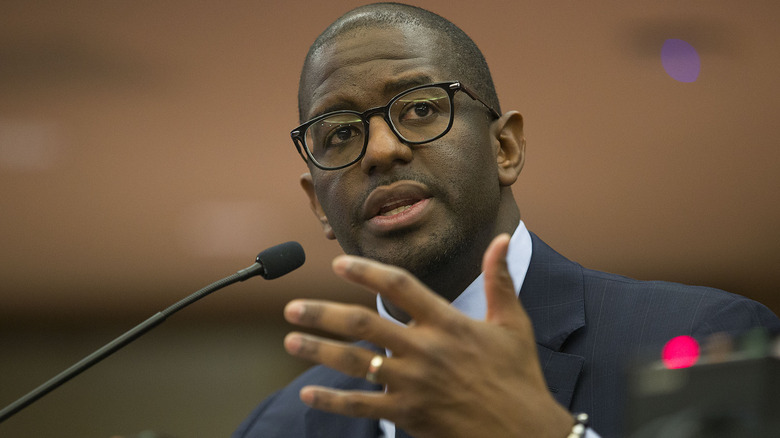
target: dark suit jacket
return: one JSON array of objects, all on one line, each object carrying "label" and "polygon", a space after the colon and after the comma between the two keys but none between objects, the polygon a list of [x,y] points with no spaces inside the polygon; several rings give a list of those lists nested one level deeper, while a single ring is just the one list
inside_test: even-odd
[{"label": "dark suit jacket", "polygon": [[[673,336],[686,335],[702,338],[714,332],[738,333],[752,327],[761,326],[774,333],[780,333],[780,322],[771,311],[759,303],[716,289],[663,282],[646,282],[586,269],[566,259],[532,234],[532,256],[527,274],[520,292],[520,298],[533,323],[541,365],[549,388],[556,400],[573,412],[585,412],[590,415],[592,428],[604,438],[621,436],[620,424],[624,399],[621,386],[622,374],[628,360],[650,348],[656,351]],[[365,438],[378,436],[377,420],[350,418],[310,409],[298,399],[299,389],[310,383],[344,389],[381,390],[363,379],[352,378],[322,366],[316,366],[306,372],[285,388],[274,394],[257,407],[234,434],[234,438],[245,437],[343,437]]]}]

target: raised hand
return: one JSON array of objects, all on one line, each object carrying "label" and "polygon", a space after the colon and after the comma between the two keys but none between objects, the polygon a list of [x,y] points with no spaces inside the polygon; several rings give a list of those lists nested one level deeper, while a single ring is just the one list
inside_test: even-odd
[{"label": "raised hand", "polygon": [[376,353],[351,344],[295,332],[286,337],[285,346],[290,354],[317,362],[355,377],[370,377],[387,386],[384,392],[343,391],[317,386],[306,386],[300,392],[301,400],[314,408],[350,416],[388,419],[416,437],[566,437],[573,424],[572,416],[549,395],[538,360],[531,322],[517,299],[505,259],[510,237],[505,234],[495,238],[485,253],[483,261],[487,307],[486,320],[478,321],[466,317],[410,274],[401,269],[358,257],[340,256],[333,261],[334,272],[345,279],[380,294],[410,315],[413,320],[408,326],[401,326],[380,317],[373,311],[360,306],[313,300],[294,300],[285,307],[285,318],[292,323],[355,339],[365,340],[392,351],[392,356],[368,368]]}]

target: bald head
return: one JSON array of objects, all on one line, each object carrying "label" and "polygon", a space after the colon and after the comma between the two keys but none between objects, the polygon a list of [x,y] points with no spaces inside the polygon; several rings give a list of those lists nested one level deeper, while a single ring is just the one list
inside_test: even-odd
[{"label": "bald head", "polygon": [[415,28],[427,33],[432,33],[441,43],[441,68],[451,74],[450,80],[458,80],[465,83],[500,113],[500,106],[489,69],[482,53],[473,41],[462,30],[446,19],[429,11],[413,6],[395,3],[377,3],[359,7],[346,13],[329,26],[314,42],[308,52],[301,75],[298,94],[299,120],[304,123],[310,100],[310,91],[319,84],[310,83],[310,71],[313,63],[330,43],[341,38],[360,38],[361,34],[377,29],[398,28]]}]

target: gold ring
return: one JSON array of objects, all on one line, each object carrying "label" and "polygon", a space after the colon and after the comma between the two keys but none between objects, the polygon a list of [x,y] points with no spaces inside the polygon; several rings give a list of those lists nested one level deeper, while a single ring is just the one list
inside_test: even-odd
[{"label": "gold ring", "polygon": [[384,356],[380,355],[375,355],[371,360],[365,377],[369,382],[373,383],[377,383],[377,374],[383,364]]}]

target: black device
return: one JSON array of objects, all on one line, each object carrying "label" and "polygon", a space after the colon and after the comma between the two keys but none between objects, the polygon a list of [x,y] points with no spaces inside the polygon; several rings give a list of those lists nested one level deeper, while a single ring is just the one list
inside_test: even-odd
[{"label": "black device", "polygon": [[722,361],[701,363],[687,368],[669,369],[658,363],[635,368],[629,372],[627,409],[625,419],[626,437],[633,438],[722,438],[780,437],[780,359],[771,355],[753,356],[737,353]]}]

